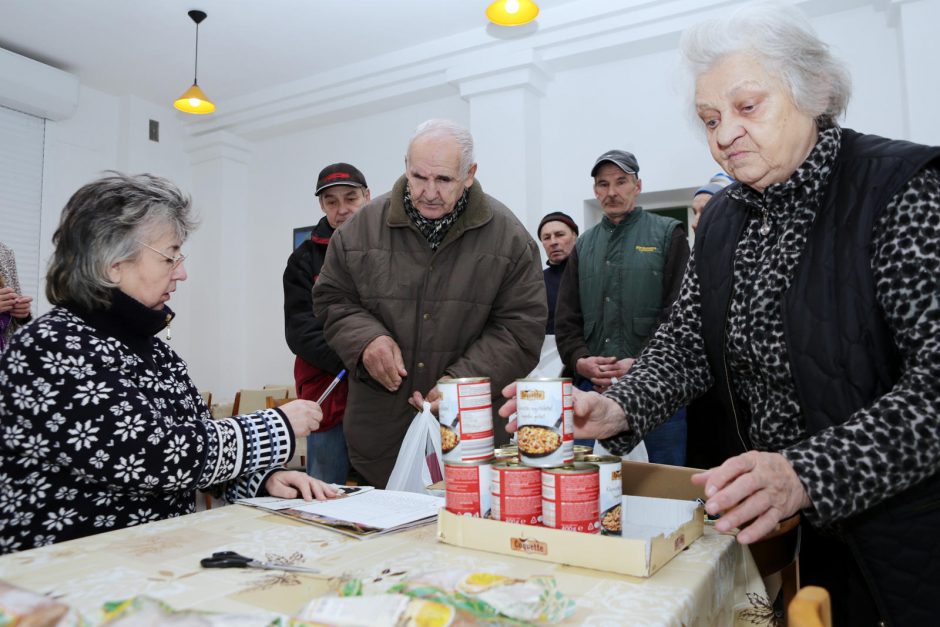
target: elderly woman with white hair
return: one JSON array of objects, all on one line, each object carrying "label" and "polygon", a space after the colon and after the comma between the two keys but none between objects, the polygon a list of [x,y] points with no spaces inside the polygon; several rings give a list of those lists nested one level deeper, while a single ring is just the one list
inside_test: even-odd
[{"label": "elderly woman with white hair", "polygon": [[7,553],[193,512],[196,489],[209,489],[230,499],[267,494],[284,497],[324,498],[335,494],[329,486],[301,472],[287,471],[281,466],[292,456],[296,438],[317,429],[322,414],[315,402],[300,400],[249,415],[214,421],[188,374],[185,362],[154,334],[168,327],[174,315],[166,304],[179,281],[187,279],[181,247],[193,227],[189,201],[170,181],[149,175],[127,176],[115,174],[85,185],[69,199],[53,238],[55,248],[46,279],[46,295],[55,307],[16,334],[0,361],[0,553]]},{"label": "elderly woman with white hair", "polygon": [[849,77],[794,7],[761,6],[691,28],[682,38],[682,50],[695,76],[694,105],[715,160],[738,182],[716,193],[697,231],[694,252],[670,320],[663,324],[628,374],[603,395],[588,393],[575,396],[576,437],[599,437],[613,453],[623,453],[681,406],[715,385],[725,398],[730,419],[722,428],[741,453],[694,478],[707,495],[706,511],[722,515],[715,528],[726,533],[740,527],[736,538],[745,545],[758,540],[795,512],[805,516],[800,582],[824,585],[832,592],[837,624],[935,625],[940,573],[940,205],[940,149],[863,134],[837,126],[849,98]]}]

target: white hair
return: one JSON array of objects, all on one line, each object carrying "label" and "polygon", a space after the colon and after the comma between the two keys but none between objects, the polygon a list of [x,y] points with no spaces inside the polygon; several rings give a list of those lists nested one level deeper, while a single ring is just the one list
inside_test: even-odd
[{"label": "white hair", "polygon": [[460,148],[459,175],[465,178],[475,162],[473,139],[471,134],[467,129],[453,121],[445,119],[430,119],[418,125],[408,144],[405,159],[407,166],[409,153],[414,142],[421,137],[430,136],[442,136],[454,138]]},{"label": "white hair", "polygon": [[785,85],[798,109],[814,118],[821,129],[837,124],[835,120],[845,112],[851,93],[851,79],[843,63],[832,56],[828,45],[818,38],[804,14],[794,6],[772,2],[746,5],[729,15],[692,26],[683,33],[680,43],[680,49],[694,80],[709,70],[721,59],[735,53],[750,54],[760,61],[766,70]]}]

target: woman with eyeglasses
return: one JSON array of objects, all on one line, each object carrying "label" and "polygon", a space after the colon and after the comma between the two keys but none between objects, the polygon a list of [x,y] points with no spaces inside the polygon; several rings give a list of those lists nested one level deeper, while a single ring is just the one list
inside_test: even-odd
[{"label": "woman with eyeglasses", "polygon": [[317,429],[322,415],[315,402],[300,400],[252,414],[214,421],[189,376],[185,362],[155,334],[168,327],[174,315],[167,305],[179,281],[187,279],[181,247],[194,227],[189,200],[168,180],[148,175],[128,176],[116,173],[83,186],[69,199],[52,240],[56,247],[47,272],[46,296],[55,307],[17,334],[0,360],[0,553],[7,553],[194,512],[196,488],[230,499],[266,495],[320,499],[336,495],[328,485],[301,472],[283,470],[283,464],[292,457],[296,439]]}]

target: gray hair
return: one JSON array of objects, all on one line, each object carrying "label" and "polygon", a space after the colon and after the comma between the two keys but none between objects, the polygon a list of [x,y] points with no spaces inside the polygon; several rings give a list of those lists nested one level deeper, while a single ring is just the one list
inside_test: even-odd
[{"label": "gray hair", "polygon": [[844,114],[851,94],[851,80],[845,65],[831,55],[828,45],[819,39],[803,13],[794,6],[775,3],[764,3],[742,7],[729,15],[692,26],[683,33],[680,44],[680,50],[695,80],[725,56],[741,52],[752,55],[759,60],[768,72],[783,81],[798,109],[814,118],[821,129],[835,125],[838,117]]},{"label": "gray hair", "polygon": [[74,304],[89,310],[107,308],[111,303],[111,291],[116,285],[109,279],[108,270],[114,263],[135,259],[141,254],[141,247],[137,240],[152,241],[152,235],[160,229],[171,228],[182,244],[197,224],[190,214],[191,201],[169,180],[149,174],[129,175],[111,171],[110,175],[87,184],[74,193],[65,206],[52,240],[55,247],[46,275],[46,297],[54,305]]},{"label": "gray hair", "polygon": [[425,136],[442,136],[454,138],[460,148],[459,176],[466,177],[475,161],[473,137],[467,129],[453,121],[444,119],[430,119],[418,125],[413,135],[409,141],[405,157],[406,166],[408,162],[408,156],[414,142],[418,139]]}]

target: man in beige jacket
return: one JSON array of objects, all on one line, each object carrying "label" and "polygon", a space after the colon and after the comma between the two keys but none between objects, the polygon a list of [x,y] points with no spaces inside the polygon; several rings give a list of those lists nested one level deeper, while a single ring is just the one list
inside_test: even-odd
[{"label": "man in beige jacket", "polygon": [[[526,374],[538,363],[547,313],[545,290],[536,242],[506,206],[484,193],[476,179],[472,137],[467,130],[449,121],[431,120],[419,126],[408,147],[405,160],[406,171],[389,192],[367,204],[334,235],[314,291],[315,314],[324,321],[326,338],[349,370],[349,394],[344,426],[352,466],[370,483],[382,488],[387,482],[407,428],[423,400],[437,401],[436,382],[443,377],[490,376],[495,406],[502,386]],[[501,424],[495,427],[497,443],[508,438]]]}]

